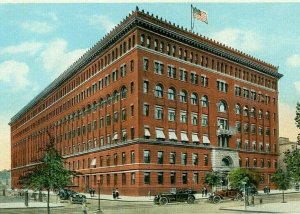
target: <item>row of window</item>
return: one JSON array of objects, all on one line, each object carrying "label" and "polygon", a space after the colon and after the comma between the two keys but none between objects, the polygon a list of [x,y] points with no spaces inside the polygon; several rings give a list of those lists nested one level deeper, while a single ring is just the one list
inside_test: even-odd
[{"label": "row of window", "polygon": [[[264,75],[257,74],[237,67],[229,66],[221,60],[217,60],[209,57],[204,54],[199,52],[195,52],[185,49],[178,47],[174,44],[170,44],[168,43],[165,47],[165,42],[161,40],[155,39],[153,44],[150,36],[146,36],[142,33],[140,36],[140,45],[150,48],[173,57],[177,57],[186,61],[208,68],[208,67],[212,69],[231,76],[251,82],[257,84],[276,90],[277,86],[276,78],[271,79],[264,77]],[[144,62],[144,68],[148,68],[147,67]],[[158,68],[158,70],[163,70],[163,68]],[[156,62],[159,63],[161,62]],[[175,71],[176,73],[176,68]]]}]

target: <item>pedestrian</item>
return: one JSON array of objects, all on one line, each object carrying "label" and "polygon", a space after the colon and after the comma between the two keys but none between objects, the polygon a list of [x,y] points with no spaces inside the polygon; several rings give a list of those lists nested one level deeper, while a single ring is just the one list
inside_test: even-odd
[{"label": "pedestrian", "polygon": [[95,190],[96,189],[92,188],[92,192],[93,198],[95,195]]},{"label": "pedestrian", "polygon": [[119,192],[117,187],[115,192],[116,194],[116,198],[119,199]]},{"label": "pedestrian", "polygon": [[204,187],[204,192],[205,198],[207,195],[207,189],[205,185]]},{"label": "pedestrian", "polygon": [[267,189],[266,185],[263,189],[263,190],[266,195],[267,191]]},{"label": "pedestrian", "polygon": [[202,197],[204,197],[205,191],[204,192],[204,187],[202,187],[201,191]]},{"label": "pedestrian", "polygon": [[92,197],[92,190],[93,189],[89,188],[90,197]]},{"label": "pedestrian", "polygon": [[114,188],[112,191],[113,199],[116,199],[116,192]]},{"label": "pedestrian", "polygon": [[83,214],[87,214],[87,210],[88,210],[87,206],[85,202],[82,203],[82,208]]}]

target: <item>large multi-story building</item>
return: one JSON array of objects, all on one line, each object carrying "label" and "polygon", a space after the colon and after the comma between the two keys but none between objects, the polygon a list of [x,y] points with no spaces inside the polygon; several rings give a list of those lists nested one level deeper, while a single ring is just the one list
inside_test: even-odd
[{"label": "large multi-story building", "polygon": [[67,162],[67,167],[82,172],[80,176],[71,178],[76,191],[85,191],[89,188],[96,188],[98,180],[104,193],[110,193],[113,187],[118,187],[122,195],[145,195],[168,190],[173,187],[201,189],[205,173],[212,171],[221,171],[224,175],[223,185],[227,185],[226,175],[231,169],[240,167],[256,169],[262,175],[261,186],[270,185],[270,176],[276,169],[278,154],[277,150],[278,132],[278,81],[282,76],[276,67],[212,40],[189,31],[167,21],[136,9],[107,35],[88,51],[11,119],[12,186],[17,188],[19,176],[25,173],[37,164],[41,154],[41,148],[49,141],[47,131],[55,138],[55,144]]}]

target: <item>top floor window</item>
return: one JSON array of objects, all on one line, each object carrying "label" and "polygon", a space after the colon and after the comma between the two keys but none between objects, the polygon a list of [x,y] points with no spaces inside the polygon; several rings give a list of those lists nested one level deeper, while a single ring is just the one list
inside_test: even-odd
[{"label": "top floor window", "polygon": [[141,33],[140,39],[140,43],[143,47],[144,45],[145,40],[144,42],[145,39],[145,36],[142,34]]}]

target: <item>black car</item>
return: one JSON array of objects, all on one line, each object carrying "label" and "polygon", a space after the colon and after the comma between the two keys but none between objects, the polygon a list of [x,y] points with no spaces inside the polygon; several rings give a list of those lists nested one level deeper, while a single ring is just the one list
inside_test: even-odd
[{"label": "black car", "polygon": [[69,189],[61,189],[59,190],[57,195],[59,196],[61,200],[71,200],[72,203],[80,203],[80,204],[86,201],[86,196],[75,192]]},{"label": "black car", "polygon": [[186,190],[180,190],[163,193],[159,193],[159,194],[155,196],[154,201],[155,204],[162,205],[166,205],[167,203],[178,202],[186,202],[190,204],[194,203],[195,199],[194,193],[195,195],[196,191],[189,189]]}]

